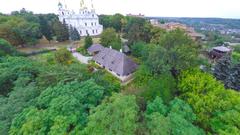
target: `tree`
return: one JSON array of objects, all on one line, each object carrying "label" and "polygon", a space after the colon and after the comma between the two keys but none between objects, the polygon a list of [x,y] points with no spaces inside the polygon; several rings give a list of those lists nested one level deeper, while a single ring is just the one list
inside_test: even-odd
[{"label": "tree", "polygon": [[18,16],[0,16],[0,23],[1,21],[0,30],[0,37],[1,37],[8,41],[13,45],[15,46],[22,45],[34,45],[37,41],[40,37],[41,39],[40,25],[37,23],[28,21],[23,18],[24,17]]},{"label": "tree", "polygon": [[112,46],[112,48],[117,50],[121,49],[121,40],[119,36],[117,34],[115,30],[116,29],[110,28],[106,28],[108,29],[105,29],[102,33],[100,37],[101,38],[100,41],[103,46],[108,47]]},{"label": "tree", "polygon": [[[240,101],[239,93],[236,92],[232,90],[226,90],[221,82],[217,81],[214,77],[207,73],[202,72],[197,69],[193,69],[195,70],[184,71],[181,75],[179,79],[179,82],[178,87],[181,93],[181,97],[185,100],[192,106],[194,111],[197,115],[197,120],[201,125],[202,127],[211,132],[214,133],[220,134],[222,131],[222,129],[233,129],[237,126],[234,125],[236,124],[231,122],[231,117],[225,117],[223,121],[220,114],[224,114],[228,112],[232,110],[233,111],[240,112],[238,105],[239,105]],[[229,123],[227,127],[222,124],[220,123]],[[222,122],[218,122],[216,121],[220,121]]]},{"label": "tree", "polygon": [[145,91],[142,94],[142,95],[146,100],[150,100],[150,101],[154,99],[158,96],[162,98],[163,99],[165,103],[167,103],[173,99],[176,93],[176,81],[174,77],[169,73],[165,73],[158,76],[153,77],[145,84],[143,84],[144,86]]},{"label": "tree", "polygon": [[240,91],[240,64],[235,65],[230,71],[230,75],[229,73],[227,80],[225,81],[227,88],[229,88]]},{"label": "tree", "polygon": [[84,130],[84,134],[91,135],[95,135],[99,134],[110,135],[114,134],[119,135],[125,134],[129,135],[133,135],[135,133],[137,126],[136,122],[137,120],[138,107],[136,103],[135,98],[134,96],[125,96],[121,94],[113,94],[113,96],[108,98],[104,100],[102,104],[98,106],[93,110],[91,112],[87,126]]},{"label": "tree", "polygon": [[147,122],[147,126],[149,134],[154,135],[170,135],[168,134],[175,135],[193,135],[191,134],[199,135],[203,135],[205,134],[202,129],[198,128],[198,127],[193,125],[192,123],[196,120],[196,116],[193,112],[190,106],[183,101],[177,98],[172,101],[171,101],[169,106],[164,105],[161,99],[162,98],[156,97],[154,101],[150,102],[148,102],[147,109],[145,113],[145,117]]},{"label": "tree", "polygon": [[53,26],[54,34],[56,35],[57,41],[61,42],[64,41],[68,40],[69,38],[69,32],[68,27],[65,21],[62,23],[59,21],[55,21],[57,22],[54,22]]},{"label": "tree", "polygon": [[45,134],[70,134],[77,128],[84,127],[87,121],[88,112],[90,108],[95,107],[101,100],[103,96],[103,88],[99,86],[92,80],[88,80],[80,83],[76,81],[65,84],[61,83],[54,87],[50,87],[41,93],[41,94],[37,99],[37,105],[26,109],[15,118],[12,123],[10,131],[9,130],[10,135],[17,134],[34,134],[38,133]]},{"label": "tree", "polygon": [[85,37],[84,44],[84,48],[87,49],[93,44],[92,36],[91,38],[89,35],[89,34]]},{"label": "tree", "polygon": [[219,80],[226,84],[228,83],[226,82],[230,73],[231,67],[231,62],[230,57],[226,56],[224,57],[222,57],[219,61],[218,59],[217,63],[214,68],[214,72],[213,73],[217,80]]},{"label": "tree", "polygon": [[49,15],[41,15],[39,16],[39,20],[41,31],[41,32],[49,42],[50,44],[50,42],[53,38],[53,31],[52,24],[53,18],[48,16],[51,16]]},{"label": "tree", "polygon": [[3,39],[0,38],[0,57],[8,55],[10,55],[14,56],[18,54],[17,50],[7,41]]},{"label": "tree", "polygon": [[76,28],[75,28],[70,25],[69,30],[70,39],[74,41],[80,40],[80,35]]},{"label": "tree", "polygon": [[66,64],[71,64],[73,60],[73,57],[71,53],[65,48],[62,48],[60,49],[55,52],[55,57],[54,55],[55,60],[57,63],[65,65]]},{"label": "tree", "polygon": [[197,66],[199,61],[198,54],[198,46],[182,31],[178,29],[177,30],[171,31],[167,33],[160,39],[158,47],[151,53],[150,54],[147,61],[147,64],[154,73],[158,74],[171,71],[172,74],[175,78],[179,73],[180,71],[193,67]]}]

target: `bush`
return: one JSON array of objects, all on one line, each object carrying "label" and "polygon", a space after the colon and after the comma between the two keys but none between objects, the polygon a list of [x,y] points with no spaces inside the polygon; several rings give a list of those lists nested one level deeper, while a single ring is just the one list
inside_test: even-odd
[{"label": "bush", "polygon": [[73,57],[71,53],[65,48],[62,48],[60,49],[55,52],[55,57],[54,55],[55,60],[57,63],[66,65],[67,64],[71,64],[73,61]]},{"label": "bush", "polygon": [[3,39],[0,38],[0,57],[3,56],[9,55],[14,56],[18,54],[16,49],[7,41]]}]

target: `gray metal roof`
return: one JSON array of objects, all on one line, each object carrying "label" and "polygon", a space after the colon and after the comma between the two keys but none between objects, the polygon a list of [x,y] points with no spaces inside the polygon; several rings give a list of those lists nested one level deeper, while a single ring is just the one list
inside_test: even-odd
[{"label": "gray metal roof", "polygon": [[138,65],[129,58],[124,54],[115,50],[108,48],[104,48],[104,49],[99,52],[99,53],[94,56],[93,55],[93,60],[105,67],[107,69],[111,70],[116,73],[120,75],[121,76],[125,76],[130,74],[134,72],[138,66]]},{"label": "gray metal roof", "polygon": [[223,52],[230,52],[232,50],[228,48],[223,46],[217,46],[219,47],[215,47],[212,49],[217,50]]},{"label": "gray metal roof", "polygon": [[101,45],[99,44],[94,44],[92,45],[87,49],[89,53],[94,53],[99,52],[105,48]]}]

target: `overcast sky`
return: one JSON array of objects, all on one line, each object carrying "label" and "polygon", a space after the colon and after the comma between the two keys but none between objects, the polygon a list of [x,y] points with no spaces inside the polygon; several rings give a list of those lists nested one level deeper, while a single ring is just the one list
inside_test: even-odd
[{"label": "overcast sky", "polygon": [[[147,16],[176,17],[210,17],[233,18],[240,18],[240,0],[93,0],[94,6],[98,14],[112,14],[116,13],[129,14],[127,13],[137,14],[141,13]],[[12,11],[18,10],[22,8],[33,11],[35,13],[57,13],[57,5],[59,0],[0,0],[0,12],[6,13],[10,13]],[[80,5],[80,0],[60,0],[62,2],[67,4],[68,8],[75,10],[75,11],[79,9]],[[84,0],[89,2],[91,0]]]}]

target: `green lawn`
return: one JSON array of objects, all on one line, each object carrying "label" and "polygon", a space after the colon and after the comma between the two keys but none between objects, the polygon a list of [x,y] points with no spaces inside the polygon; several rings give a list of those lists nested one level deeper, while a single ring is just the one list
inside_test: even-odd
[{"label": "green lawn", "polygon": [[[71,46],[72,43],[70,41],[66,41],[62,42],[51,41],[51,43],[50,43],[46,40],[45,39],[41,39],[40,41],[39,39],[39,43],[33,46],[24,47],[22,48],[18,48],[18,51],[25,53],[29,53],[39,51],[46,49],[51,49],[55,48],[59,49],[57,48],[67,47]],[[82,47],[84,44],[84,39],[83,37],[80,41],[76,41],[73,43],[73,47]],[[93,43],[98,43],[100,42],[100,38],[93,38]]]}]

